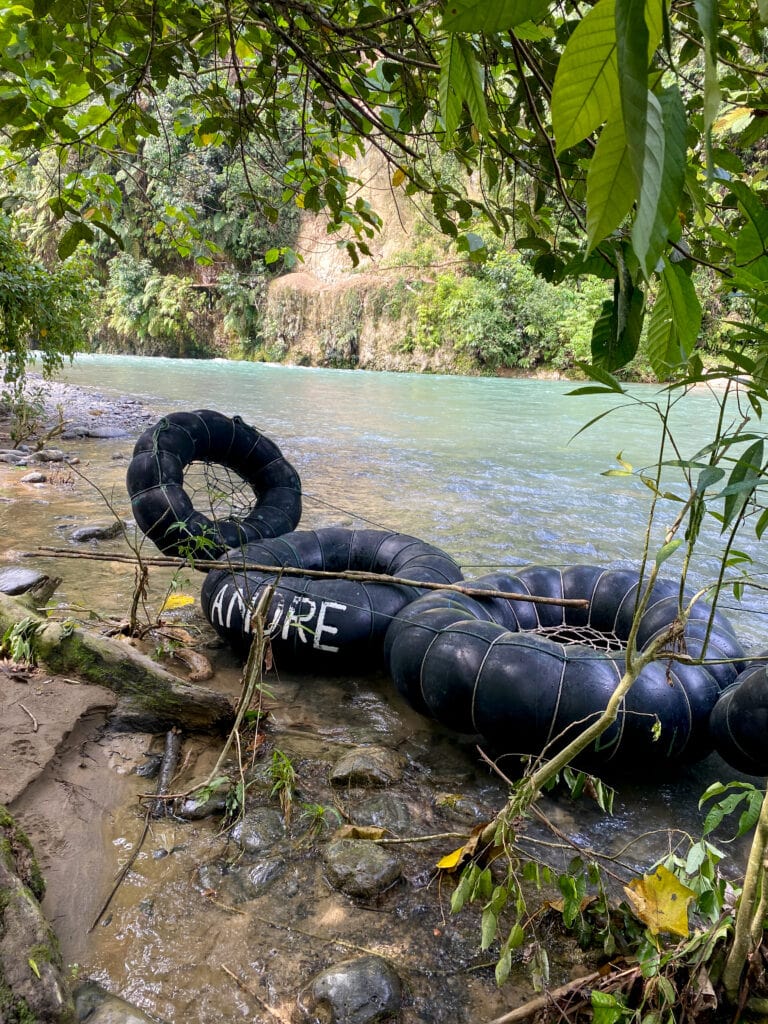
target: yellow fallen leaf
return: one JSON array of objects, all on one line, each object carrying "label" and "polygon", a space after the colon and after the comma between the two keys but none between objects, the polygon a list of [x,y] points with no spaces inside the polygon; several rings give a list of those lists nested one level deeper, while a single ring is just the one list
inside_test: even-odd
[{"label": "yellow fallen leaf", "polygon": [[630,901],[635,916],[648,927],[653,934],[667,932],[684,937],[688,936],[690,932],[688,922],[688,905],[695,895],[694,891],[686,886],[671,872],[663,866],[658,866],[652,873],[632,881],[624,890]]},{"label": "yellow fallen leaf", "polygon": [[454,870],[462,862],[466,855],[466,845],[462,846],[441,858],[437,863],[437,868],[443,870],[450,871]]},{"label": "yellow fallen leaf", "polygon": [[195,600],[193,596],[180,593],[170,595],[163,604],[161,611],[167,611],[194,604]]}]

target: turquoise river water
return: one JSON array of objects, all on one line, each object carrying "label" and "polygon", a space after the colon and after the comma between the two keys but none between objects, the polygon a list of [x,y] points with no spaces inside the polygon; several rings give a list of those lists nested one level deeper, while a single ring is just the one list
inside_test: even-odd
[{"label": "turquoise river water", "polygon": [[[651,386],[632,387],[633,402],[601,395],[572,396],[575,385],[564,381],[453,377],[329,370],[231,362],[92,356],[80,358],[61,375],[64,380],[146,399],[160,411],[207,408],[240,415],[275,440],[302,476],[305,510],[302,526],[367,523],[412,534],[444,548],[464,566],[466,576],[478,575],[500,565],[593,563],[632,565],[641,556],[652,494],[636,477],[602,475],[618,467],[617,454],[637,468],[654,465],[661,436],[660,419],[648,406],[661,399],[659,390]],[[687,395],[671,414],[672,431],[682,457],[689,458],[709,443],[716,407],[714,396],[704,389]],[[765,600],[754,591],[738,606],[729,594],[723,600],[748,645],[764,645]],[[713,581],[723,546],[716,521],[709,520],[694,560],[691,581],[696,587]],[[678,507],[671,500],[660,504],[651,533],[656,550]],[[738,547],[753,557],[752,572],[759,578],[766,572],[766,558],[747,529]],[[668,469],[665,488],[680,491],[680,470]],[[581,428],[607,409],[613,412],[582,433]],[[670,574],[680,570],[681,553],[668,562]]]}]

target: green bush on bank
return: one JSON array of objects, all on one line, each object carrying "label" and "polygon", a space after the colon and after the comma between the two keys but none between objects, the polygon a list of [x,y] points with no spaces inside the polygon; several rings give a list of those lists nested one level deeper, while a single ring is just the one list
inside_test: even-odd
[{"label": "green bush on bank", "polygon": [[468,356],[479,366],[493,371],[504,367],[525,369],[544,366],[565,370],[577,360],[589,358],[592,326],[608,291],[605,282],[589,278],[581,287],[564,283],[554,285],[537,276],[518,254],[500,250],[470,274],[440,273],[434,285],[425,285],[416,293],[415,325],[412,338],[414,344],[428,352],[449,343],[459,355]]}]

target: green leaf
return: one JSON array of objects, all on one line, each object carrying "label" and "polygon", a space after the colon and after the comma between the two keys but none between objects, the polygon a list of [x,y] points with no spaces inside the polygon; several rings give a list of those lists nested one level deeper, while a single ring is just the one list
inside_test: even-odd
[{"label": "green leaf", "polygon": [[726,489],[722,492],[725,496],[723,516],[722,534],[728,527],[743,511],[762,476],[764,456],[764,440],[760,439],[752,444],[740,457],[733,469],[729,477]]},{"label": "green leaf", "polygon": [[758,10],[760,19],[763,24],[768,24],[768,0],[758,0]]},{"label": "green leaf", "polygon": [[578,361],[577,365],[590,379],[595,381],[602,385],[610,392],[623,395],[625,390],[619,381],[609,372],[601,366]]},{"label": "green leaf", "polygon": [[558,65],[552,92],[552,123],[558,153],[580,142],[616,111],[619,105],[615,15],[615,0],[600,0],[580,22],[569,39]]},{"label": "green leaf", "polygon": [[736,181],[729,183],[729,188],[736,197],[747,219],[747,223],[741,230],[736,240],[735,254],[737,263],[741,266],[753,264],[768,253],[768,210],[761,202],[755,192],[742,182]]},{"label": "green leaf", "polygon": [[663,545],[656,554],[655,559],[656,566],[659,566],[669,559],[683,543],[682,538],[677,538]]},{"label": "green leaf", "polygon": [[90,227],[82,221],[75,221],[62,236],[58,244],[58,254],[61,259],[65,259],[73,253],[80,241],[92,241],[94,237],[94,233]]},{"label": "green leaf", "polygon": [[461,119],[463,107],[465,104],[479,133],[484,135],[488,129],[488,116],[483,87],[481,69],[471,45],[467,40],[459,36],[451,35],[447,40],[441,56],[441,71],[439,83],[439,92],[441,112],[444,121],[446,141],[450,140],[455,133]]},{"label": "green leaf", "polygon": [[660,103],[653,94],[648,93],[647,118],[644,127],[644,141],[640,175],[641,185],[637,211],[632,233],[632,245],[647,279],[655,268],[666,239],[666,228],[659,231],[657,214],[662,190],[665,141],[663,117]]},{"label": "green leaf", "polygon": [[680,264],[669,263],[665,266],[663,277],[668,289],[674,327],[679,341],[682,355],[687,359],[690,355],[697,340],[701,328],[702,318],[702,308],[693,282]]},{"label": "green leaf", "polygon": [[650,315],[646,346],[646,354],[652,369],[657,378],[663,379],[668,375],[670,367],[676,364],[677,335],[674,328],[671,304],[666,286],[662,279],[658,294]]},{"label": "green leaf", "polygon": [[590,995],[593,1024],[617,1024],[629,1016],[627,1009],[621,998],[593,988]]},{"label": "green leaf", "polygon": [[481,949],[486,950],[490,947],[496,935],[498,922],[497,914],[489,907],[483,911],[481,922]]},{"label": "green leaf", "polygon": [[703,494],[709,487],[718,482],[724,477],[725,473],[721,467],[711,466],[701,469],[696,485],[696,493]]},{"label": "green leaf", "polygon": [[618,369],[630,362],[636,353],[639,345],[644,315],[644,295],[641,289],[636,288],[627,275],[620,287],[617,279],[614,302],[604,302],[601,314],[594,326],[591,341],[592,362],[610,371]]},{"label": "green leaf", "polygon": [[549,5],[549,0],[449,0],[445,6],[442,18],[442,28],[448,32],[491,33],[504,31],[524,22],[538,20],[546,11]]},{"label": "green leaf", "polygon": [[630,161],[623,121],[618,116],[606,123],[601,133],[587,172],[587,250],[590,251],[620,225],[631,209],[636,196],[636,181]]},{"label": "green leaf", "polygon": [[704,119],[705,146],[707,154],[707,165],[711,175],[713,165],[711,135],[720,104],[720,95],[717,71],[717,49],[718,33],[717,0],[693,0],[704,43],[705,68],[704,73],[704,102],[703,107]]},{"label": "green leaf", "polygon": [[[679,226],[676,222],[685,179],[687,121],[682,99],[677,87],[672,87],[659,94],[658,99],[662,117],[663,131],[663,159],[657,195],[651,195],[651,190],[643,191],[633,236],[633,244],[646,276],[650,276],[657,263],[670,235]],[[654,112],[649,111],[649,135],[657,126]],[[655,210],[649,205],[655,201]]]},{"label": "green leaf", "polygon": [[636,180],[645,185],[645,165],[648,158],[646,125],[648,118],[649,93],[648,88],[648,56],[649,34],[645,19],[645,0],[616,0],[617,65],[622,114],[629,153]]}]

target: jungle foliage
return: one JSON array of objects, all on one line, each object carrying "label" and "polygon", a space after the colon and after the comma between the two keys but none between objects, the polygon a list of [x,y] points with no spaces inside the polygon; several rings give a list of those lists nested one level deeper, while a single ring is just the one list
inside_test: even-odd
[{"label": "jungle foliage", "polygon": [[[350,0],[329,4],[220,0],[210,3],[20,0],[0,16],[2,150],[7,206],[21,202],[25,164],[47,181],[46,207],[59,224],[58,253],[67,258],[81,241],[170,246],[181,258],[211,261],[224,245],[236,259],[259,252],[266,268],[278,264],[287,247],[285,231],[270,235],[269,226],[301,210],[324,211],[355,263],[366,254],[381,218],[361,196],[351,162],[372,147],[388,161],[392,190],[411,197],[468,258],[484,258],[494,234],[530,257],[535,272],[553,282],[596,275],[614,285],[591,332],[592,360],[610,372],[632,359],[645,329],[649,364],[663,378],[694,359],[703,310],[692,275],[695,266],[710,267],[725,292],[738,292],[745,308],[733,337],[752,366],[763,366],[766,215],[760,157],[765,148],[765,3],[601,0],[588,9],[536,0],[429,0],[420,4]],[[146,219],[126,229],[121,212],[140,196]],[[261,215],[261,238],[252,219],[232,216],[235,202]],[[447,174],[439,155],[449,155],[458,171]],[[183,166],[186,196],[173,187]],[[227,216],[219,200],[228,192]]]}]

